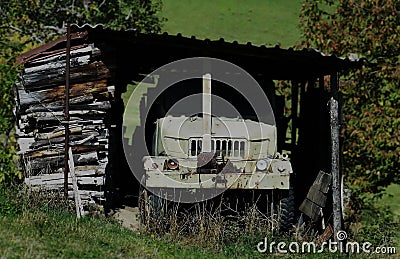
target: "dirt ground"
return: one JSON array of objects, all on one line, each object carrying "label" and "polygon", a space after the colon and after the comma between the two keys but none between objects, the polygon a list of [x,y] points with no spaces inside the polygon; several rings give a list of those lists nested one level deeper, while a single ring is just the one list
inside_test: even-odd
[{"label": "dirt ground", "polygon": [[125,206],[125,208],[122,208],[117,211],[113,216],[114,218],[120,222],[121,222],[122,226],[123,226],[134,231],[138,231],[139,229],[139,208],[137,207],[129,207]]}]

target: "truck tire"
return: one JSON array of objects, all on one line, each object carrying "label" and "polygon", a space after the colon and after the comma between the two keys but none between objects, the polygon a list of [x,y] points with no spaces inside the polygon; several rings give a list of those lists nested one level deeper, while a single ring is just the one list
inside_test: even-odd
[{"label": "truck tire", "polygon": [[162,215],[162,205],[163,199],[154,194],[153,194],[145,189],[145,188],[141,186],[139,193],[139,202],[138,200],[140,219],[140,225],[143,227],[149,227],[149,225]]},{"label": "truck tire", "polygon": [[286,232],[290,232],[293,228],[293,226],[295,222],[295,207],[294,192],[291,188],[290,190],[281,192],[281,196],[279,202],[279,231],[284,233]]},{"label": "truck tire", "polygon": [[148,203],[148,193],[146,189],[141,186],[140,191],[139,189],[138,201],[139,213],[140,217],[139,218],[139,222],[141,227],[145,228],[149,225],[150,215],[150,211]]}]

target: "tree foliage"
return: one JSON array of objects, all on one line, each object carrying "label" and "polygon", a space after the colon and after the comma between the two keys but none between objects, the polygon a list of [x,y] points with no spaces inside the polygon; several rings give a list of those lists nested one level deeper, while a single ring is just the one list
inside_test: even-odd
[{"label": "tree foliage", "polygon": [[159,32],[161,24],[163,20],[158,14],[161,7],[161,2],[148,0],[117,0],[113,1],[107,0],[33,0],[22,1],[12,0],[0,5],[1,25],[2,33],[6,33],[10,34],[14,32],[22,36],[28,36],[28,40],[32,40],[41,43],[58,35],[65,33],[66,23],[74,23],[81,25],[88,23],[93,25],[102,24],[112,29],[135,29],[146,32]]},{"label": "tree foliage", "polygon": [[343,95],[344,125],[346,132],[345,150],[344,154],[345,164],[345,175],[347,182],[357,194],[368,192],[376,193],[389,184],[393,182],[399,183],[400,151],[400,1],[394,0],[322,0],[318,1],[306,0],[303,4],[300,17],[303,37],[303,46],[317,48],[326,53],[331,53],[341,56],[345,56],[351,53],[356,53],[376,65],[366,66],[360,70],[353,73],[341,82],[341,91]]},{"label": "tree foliage", "polygon": [[13,126],[14,117],[12,111],[14,106],[13,87],[17,77],[18,67],[14,61],[16,56],[29,49],[53,39],[66,33],[66,23],[74,23],[80,25],[87,23],[94,25],[101,24],[108,28],[115,29],[134,29],[145,32],[160,32],[163,19],[159,14],[161,6],[161,0],[109,0],[22,0],[0,1],[0,133],[2,145],[0,145],[0,181],[10,179],[19,174],[12,163],[14,148],[8,141],[8,136]]}]

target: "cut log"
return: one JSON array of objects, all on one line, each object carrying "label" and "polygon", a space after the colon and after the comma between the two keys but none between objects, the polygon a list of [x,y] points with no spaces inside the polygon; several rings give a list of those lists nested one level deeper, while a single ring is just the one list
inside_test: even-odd
[{"label": "cut log", "polygon": [[73,152],[76,153],[84,153],[98,151],[106,150],[105,146],[103,145],[83,145],[79,146],[73,146],[71,147]]},{"label": "cut log", "polygon": [[[37,149],[44,146],[51,146],[55,144],[64,143],[64,137],[60,137],[56,138],[43,140],[38,140],[32,143],[29,147],[29,149],[33,149]],[[74,135],[70,135],[70,142],[71,144],[75,142],[73,141],[79,141],[86,138],[90,136],[94,136],[95,137],[99,136],[99,133],[97,132],[93,132],[90,134]],[[24,149],[27,150],[29,150],[28,149]]]},{"label": "cut log", "polygon": [[94,134],[92,134],[87,137],[81,140],[74,141],[70,142],[71,147],[72,146],[75,146],[84,144],[84,143],[89,141],[95,138],[97,136]]},{"label": "cut log", "polygon": [[[27,133],[35,131],[35,133],[45,133],[56,132],[62,129],[58,125],[62,124],[63,125],[68,123],[62,120],[64,119],[60,117],[39,117],[37,118],[31,118],[27,119],[27,122],[22,122],[19,119],[20,129],[25,133]],[[72,117],[69,122],[70,126],[75,128],[79,127],[83,130],[97,129],[106,128],[103,120],[96,119],[89,120],[91,119]]]},{"label": "cut log", "polygon": [[[64,105],[64,100],[58,100],[60,101],[56,101],[49,103],[45,103],[29,105],[28,107],[24,107],[18,106],[16,110],[16,114],[21,116],[21,115],[33,113],[38,112],[56,112],[48,108],[50,105],[50,107],[55,106],[60,106],[60,107]],[[87,94],[83,96],[72,97],[70,100],[70,105],[86,103],[87,104],[94,101],[95,99],[93,95],[94,94]]]},{"label": "cut log", "polygon": [[[66,64],[66,60],[64,59],[62,60],[55,60],[46,62],[42,64],[39,64],[36,66],[29,67],[24,69],[24,74],[29,75],[27,74],[42,73],[46,73],[46,71],[50,71],[55,69],[64,68],[65,68]],[[87,55],[83,56],[71,57],[71,67],[73,67],[85,65],[89,64],[91,61],[91,57],[90,55]]]},{"label": "cut log", "polygon": [[[75,172],[77,176],[101,176],[105,175],[105,167],[103,167],[103,165],[99,164],[101,165],[94,165],[76,166],[75,168]],[[57,171],[57,173],[62,173],[64,172],[64,168],[59,168]]]},{"label": "cut log", "polygon": [[[19,155],[24,155],[25,159],[33,159],[46,157],[50,157],[58,155],[64,154],[64,146],[60,144],[60,145],[53,147],[46,146],[46,148],[25,150],[24,153],[22,150],[17,153]],[[75,154],[81,153],[85,153],[97,151],[105,151],[106,149],[105,145],[81,145],[77,146],[71,146],[72,150]]]},{"label": "cut log", "polygon": [[[38,140],[46,140],[60,137],[65,135],[65,129],[64,131],[63,127],[58,127],[57,130],[54,131],[50,133],[39,133],[35,134],[35,139]],[[82,128],[80,127],[76,127],[74,128],[70,128],[69,132],[70,132],[71,136],[73,134],[82,134]]]},{"label": "cut log", "polygon": [[[65,60],[66,58],[66,50],[65,48],[63,49],[56,50],[49,52],[47,52],[45,56],[37,57],[24,64],[24,67],[28,68],[30,67],[34,67],[51,62]],[[70,55],[72,59],[73,58],[80,56],[90,55],[93,59],[100,56],[101,55],[101,51],[92,44],[85,44],[83,45],[75,46],[71,47]]]},{"label": "cut log", "polygon": [[[65,85],[59,85],[61,86],[54,87],[50,89],[28,92],[21,90],[18,91],[20,101],[20,105],[22,109],[31,105],[52,102],[59,100],[63,100],[65,93]],[[99,81],[87,82],[74,84],[70,86],[70,97],[75,97],[82,96],[93,93],[104,92],[108,92],[106,80],[101,80]]]},{"label": "cut log", "polygon": [[[82,200],[87,200],[95,198],[104,198],[104,192],[97,191],[79,190],[79,195],[80,195]],[[73,196],[73,191],[69,191],[68,194],[68,196],[72,198]]]},{"label": "cut log", "polygon": [[16,127],[16,132],[15,134],[17,138],[32,138],[34,137],[34,133],[32,132],[26,133],[22,131],[17,128]]},{"label": "cut log", "polygon": [[[81,110],[90,109],[103,111],[111,109],[111,105],[109,101],[103,101],[101,102],[95,102],[88,104],[71,104],[70,107],[70,111],[77,110]],[[25,114],[35,112],[57,111],[63,111],[64,107],[63,105],[55,105],[51,103],[47,105],[40,105],[31,107],[25,110],[19,110],[20,114]]]},{"label": "cut log", "polygon": [[101,177],[82,177],[78,178],[78,184],[81,185],[91,185],[102,186],[106,183],[103,181],[105,181],[104,177],[100,176]]},{"label": "cut log", "polygon": [[59,149],[61,150],[49,150],[33,151],[25,153],[24,154],[25,158],[28,159],[33,159],[47,157],[51,157],[58,156],[63,154],[63,150]]},{"label": "cut log", "polygon": [[[25,179],[25,183],[31,186],[50,185],[54,186],[59,184],[61,188],[62,187],[64,182],[64,175],[62,174],[44,174],[42,175],[37,176],[33,176],[26,178]],[[88,177],[83,177],[77,176],[77,183],[80,185],[93,185],[100,186],[104,185],[104,177],[102,176]],[[72,179],[69,175],[68,180],[69,186],[71,183],[71,188],[72,186]]]},{"label": "cut log", "polygon": [[[25,168],[27,171],[28,175],[34,175],[42,170],[49,170],[53,172],[58,168],[63,167],[64,155],[57,155],[59,156],[44,157],[40,159],[31,159],[28,157],[24,158],[25,164]],[[94,164],[98,163],[97,151],[91,151],[93,152],[78,154],[74,154],[74,163],[77,165]]]},{"label": "cut log", "polygon": [[[82,118],[98,119],[102,119],[106,116],[106,112],[102,111],[90,110],[74,110],[69,112],[71,118],[75,117]],[[24,121],[28,120],[29,118],[48,117],[62,117],[64,116],[64,112],[59,112],[61,111],[53,112],[45,111],[43,112],[35,112],[26,114],[21,116],[21,120]]]},{"label": "cut log", "polygon": [[22,151],[29,150],[30,146],[36,143],[34,138],[17,138],[17,142],[19,149],[20,150]]},{"label": "cut log", "polygon": [[[81,154],[77,155],[76,162],[78,164],[87,164],[95,161],[96,163],[98,159],[97,152],[91,152],[89,153]],[[75,158],[74,159],[75,161]]]},{"label": "cut log", "polygon": [[[65,68],[61,68],[48,71],[44,74],[37,73],[31,74],[25,74],[22,76],[23,84],[26,89],[30,91],[49,88],[62,84],[65,80]],[[74,67],[70,68],[70,82],[73,84],[90,81],[93,81],[101,79],[106,79],[111,77],[110,72],[104,64],[104,63],[100,61],[96,61],[87,65]]]}]

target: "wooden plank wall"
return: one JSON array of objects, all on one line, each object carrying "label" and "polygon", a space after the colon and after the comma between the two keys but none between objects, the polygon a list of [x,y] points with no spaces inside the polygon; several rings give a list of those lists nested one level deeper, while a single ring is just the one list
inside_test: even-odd
[{"label": "wooden plank wall", "polygon": [[[16,134],[18,144],[20,160],[20,168],[24,174],[26,183],[34,188],[57,189],[62,190],[63,186],[64,158],[64,106],[66,48],[61,48],[42,53],[26,62],[16,84],[16,105],[15,114],[17,119]],[[108,160],[109,131],[110,127],[107,123],[107,119],[113,98],[114,88],[110,83],[110,72],[101,59],[101,51],[91,43],[71,47],[70,90],[70,140],[79,190],[85,208],[92,204],[102,204],[104,200],[105,170]],[[70,177],[69,182],[69,197],[73,199],[72,182]]]}]

